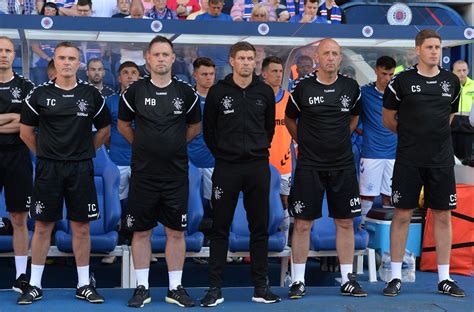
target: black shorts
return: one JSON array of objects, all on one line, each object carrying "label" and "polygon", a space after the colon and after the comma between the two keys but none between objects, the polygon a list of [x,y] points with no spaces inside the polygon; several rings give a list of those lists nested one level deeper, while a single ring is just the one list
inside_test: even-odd
[{"label": "black shorts", "polygon": [[36,175],[33,189],[32,204],[30,210],[31,217],[38,221],[54,222],[63,218],[63,201],[66,203],[67,219],[78,222],[86,222],[95,220],[100,218],[94,178],[94,170],[92,160],[75,161],[60,161],[42,158],[37,158],[36,167]]},{"label": "black shorts", "polygon": [[423,168],[406,165],[395,162],[393,177],[392,192],[392,199],[393,205],[397,208],[401,208],[412,209],[418,207],[420,192],[424,184],[424,199],[425,207],[437,210],[451,210],[456,208],[456,185],[454,171],[454,167],[430,168]]},{"label": "black shorts", "polygon": [[322,204],[325,192],[326,190],[329,213],[329,217],[337,219],[346,219],[353,218],[361,214],[359,188],[355,168],[349,168],[347,169],[328,171],[323,171],[304,169],[297,169],[294,177],[289,199],[289,214],[296,218],[310,220],[319,219],[322,215]]},{"label": "black shorts", "polygon": [[158,222],[162,223],[165,227],[179,231],[185,231],[187,228],[188,192],[189,186],[188,177],[178,178],[170,180],[166,180],[155,177],[146,177],[141,175],[137,175],[132,172],[129,189],[127,213],[125,219],[125,223],[128,229],[132,231],[146,231],[154,228]]},{"label": "black shorts", "polygon": [[0,150],[0,191],[4,192],[5,198],[6,210],[9,212],[28,212],[30,207],[33,182],[33,174],[32,163],[29,151],[27,147],[22,145],[4,149],[6,148]]}]

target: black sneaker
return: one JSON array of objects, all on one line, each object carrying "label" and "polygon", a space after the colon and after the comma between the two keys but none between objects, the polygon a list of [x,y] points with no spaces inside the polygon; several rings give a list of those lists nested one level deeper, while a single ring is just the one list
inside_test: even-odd
[{"label": "black sneaker", "polygon": [[168,290],[167,295],[164,300],[168,303],[172,303],[176,304],[181,307],[193,307],[195,304],[194,299],[190,297],[182,285],[178,285],[176,290]]},{"label": "black sneaker", "polygon": [[347,296],[361,297],[365,297],[368,295],[356,281],[356,275],[351,273],[348,273],[348,277],[349,281],[345,283],[345,284],[341,286],[341,294]]},{"label": "black sneaker", "polygon": [[140,308],[144,306],[144,304],[147,304],[151,302],[151,298],[149,290],[144,287],[143,285],[139,285],[135,290],[132,297],[128,302],[128,307],[133,307]]},{"label": "black sneaker", "polygon": [[386,296],[396,296],[400,293],[401,287],[401,280],[397,278],[395,278],[386,284],[386,286],[383,290],[383,294]]},{"label": "black sneaker", "polygon": [[36,301],[42,299],[42,289],[39,288],[35,286],[32,286],[28,283],[23,292],[19,297],[17,300],[17,304],[23,305],[30,304],[34,301]]},{"label": "black sneaker", "polygon": [[289,291],[289,298],[292,299],[299,299],[303,297],[306,293],[305,288],[305,286],[303,282],[298,281],[291,284]]},{"label": "black sneaker", "polygon": [[213,287],[209,288],[205,296],[201,300],[200,305],[203,307],[214,307],[224,302],[224,299],[222,295],[221,289],[217,287]]},{"label": "black sneaker", "polygon": [[281,298],[273,293],[271,291],[269,286],[265,286],[261,287],[255,287],[254,289],[254,293],[252,299],[253,302],[269,304],[269,303],[273,303],[280,302]]},{"label": "black sneaker", "polygon": [[104,297],[103,297],[99,294],[98,293],[94,285],[91,283],[92,284],[82,286],[82,287],[76,289],[76,298],[84,300],[86,300],[91,303],[103,303],[104,301]]},{"label": "black sneaker", "polygon": [[29,284],[26,274],[23,273],[16,279],[12,287],[13,290],[21,294],[25,292],[25,290]]},{"label": "black sneaker", "polygon": [[438,288],[438,292],[443,294],[447,294],[456,297],[464,297],[465,295],[464,291],[457,285],[455,281],[447,279],[440,282],[439,281]]}]

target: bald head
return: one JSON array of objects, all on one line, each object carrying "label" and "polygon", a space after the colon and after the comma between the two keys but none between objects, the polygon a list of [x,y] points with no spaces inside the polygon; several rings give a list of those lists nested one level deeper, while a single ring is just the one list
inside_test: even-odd
[{"label": "bald head", "polygon": [[453,73],[459,78],[461,85],[464,85],[466,83],[468,74],[469,74],[468,63],[463,60],[457,60],[453,65]]},{"label": "bald head", "polygon": [[326,38],[321,41],[319,45],[318,52],[317,51],[316,59],[319,64],[319,71],[326,74],[332,75],[338,72],[342,59],[341,50],[340,45],[334,40],[330,38]]}]

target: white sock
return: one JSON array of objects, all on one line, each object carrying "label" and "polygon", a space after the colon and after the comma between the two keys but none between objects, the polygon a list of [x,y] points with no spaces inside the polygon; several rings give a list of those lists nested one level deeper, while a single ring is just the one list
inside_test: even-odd
[{"label": "white sock", "polygon": [[341,285],[342,285],[349,281],[348,274],[353,272],[353,265],[351,264],[340,264],[341,278]]},{"label": "white sock", "polygon": [[37,265],[31,264],[31,270],[30,285],[35,286],[41,289],[42,288],[41,284],[42,276],[44,269],[44,265]]},{"label": "white sock", "polygon": [[79,288],[81,287],[89,284],[89,265],[85,266],[77,266],[78,280],[77,288]]},{"label": "white sock", "polygon": [[26,272],[27,263],[28,259],[28,256],[15,256],[16,277],[17,280],[21,274],[25,274]]},{"label": "white sock", "polygon": [[373,203],[372,201],[362,199],[361,202],[361,208],[362,222],[365,223],[366,216],[372,207]]},{"label": "white sock", "polygon": [[179,285],[181,285],[181,283],[182,275],[183,271],[170,271],[168,272],[169,278],[169,290],[176,290]]},{"label": "white sock", "polygon": [[391,262],[391,280],[396,279],[396,278],[401,280],[401,274],[402,262]]},{"label": "white sock", "polygon": [[135,273],[137,282],[137,286],[139,286],[141,285],[145,287],[145,289],[148,289],[149,287],[149,281],[148,283],[149,275],[149,268],[145,268],[147,269],[135,269]]},{"label": "white sock", "polygon": [[446,280],[451,280],[449,273],[450,264],[446,264],[444,265],[438,265],[438,272],[439,282]]},{"label": "white sock", "polygon": [[298,282],[302,282],[304,285],[305,281],[305,269],[306,263],[296,264],[298,263],[293,263],[293,270],[294,276],[292,277],[292,281],[293,283]]}]

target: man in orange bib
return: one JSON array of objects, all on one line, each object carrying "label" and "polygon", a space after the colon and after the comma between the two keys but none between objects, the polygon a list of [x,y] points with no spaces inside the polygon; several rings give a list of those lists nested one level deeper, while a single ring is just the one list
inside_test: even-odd
[{"label": "man in orange bib", "polygon": [[275,132],[271,146],[269,150],[270,156],[270,163],[277,168],[281,175],[280,193],[283,206],[285,210],[285,216],[284,221],[281,226],[282,231],[285,231],[288,242],[289,216],[287,209],[288,205],[288,198],[290,190],[292,167],[292,162],[290,145],[292,140],[284,122],[286,106],[289,98],[289,92],[281,88],[283,76],[283,63],[280,58],[273,56],[269,56],[262,61],[262,75],[264,82],[271,86],[274,92],[276,105],[275,114]]}]

